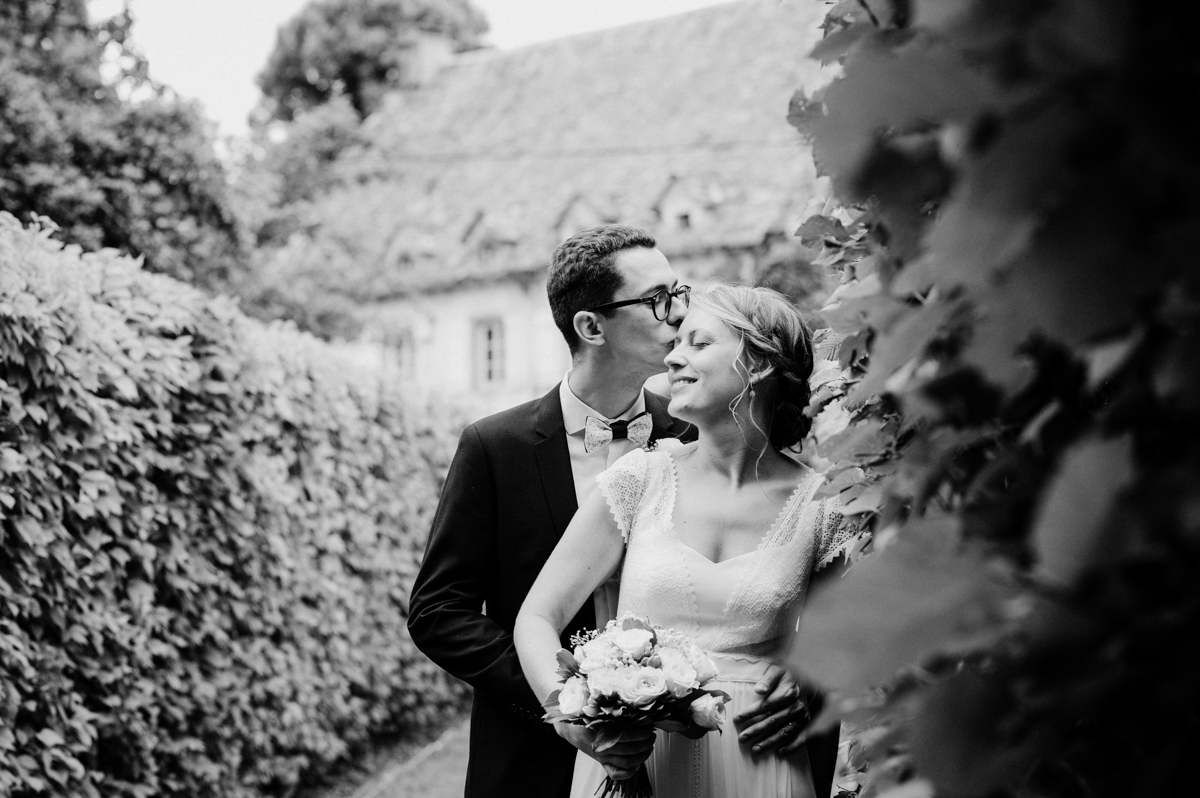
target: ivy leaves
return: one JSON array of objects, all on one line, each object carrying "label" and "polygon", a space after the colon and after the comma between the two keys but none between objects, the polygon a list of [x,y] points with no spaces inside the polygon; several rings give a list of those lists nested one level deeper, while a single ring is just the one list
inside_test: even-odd
[{"label": "ivy leaves", "polygon": [[[993,642],[1006,623],[1006,604],[1015,594],[1011,575],[998,571],[981,555],[963,547],[957,522],[947,516],[908,525],[904,535],[886,548],[856,565],[844,588],[818,593],[806,609],[803,634],[794,641],[793,656],[802,663],[803,672],[828,688],[846,696],[856,696],[873,687],[890,682],[897,672],[977,649],[982,644]],[[857,706],[851,698],[844,707],[848,711]]]},{"label": "ivy leaves", "polygon": [[1131,438],[1084,440],[1065,453],[1059,468],[1046,490],[1031,531],[1039,578],[1063,585],[1073,585],[1080,576],[1106,559],[1119,557],[1129,537],[1128,530],[1123,530],[1110,523],[1114,506],[1124,490],[1132,483],[1135,476]]},{"label": "ivy leaves", "polygon": [[[1200,664],[1198,646],[1171,643],[1200,635],[1200,595],[1188,574],[1198,561],[1196,522],[1183,515],[1200,494],[1200,388],[1195,329],[1200,322],[1200,281],[1186,242],[1200,232],[1200,171],[1193,122],[1147,99],[1161,86],[1194,100],[1197,57],[1175,23],[1133,2],[1049,2],[1032,7],[987,0],[949,3],[848,0],[832,6],[817,58],[842,61],[843,75],[816,97],[795,97],[788,117],[812,141],[819,169],[831,177],[844,207],[804,223],[797,233],[843,281],[824,310],[828,356],[844,370],[813,392],[815,454],[829,464],[826,487],[874,537],[873,552],[808,605],[791,661],[836,692],[827,714],[867,728],[859,739],[864,794],[977,795],[1025,790],[1055,796],[1068,780],[1095,795],[1140,795],[1147,769],[1185,776],[1181,760],[1160,745],[1162,730],[1196,740],[1198,723],[1171,702],[1200,700],[1186,673]],[[907,781],[911,762],[923,778]]]}]

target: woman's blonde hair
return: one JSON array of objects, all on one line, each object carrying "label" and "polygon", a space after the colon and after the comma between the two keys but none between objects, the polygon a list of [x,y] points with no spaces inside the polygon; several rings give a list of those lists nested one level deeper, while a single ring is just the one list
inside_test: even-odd
[{"label": "woman's blonde hair", "polygon": [[[767,435],[770,445],[778,450],[794,447],[805,438],[812,421],[804,412],[810,400],[809,380],[813,367],[812,334],[797,308],[782,294],[769,288],[717,283],[691,293],[691,304],[713,315],[737,333],[740,339],[739,362],[745,354],[745,366],[753,371],[774,365],[773,377],[762,381],[767,413]],[[751,388],[748,373],[743,396]]]}]

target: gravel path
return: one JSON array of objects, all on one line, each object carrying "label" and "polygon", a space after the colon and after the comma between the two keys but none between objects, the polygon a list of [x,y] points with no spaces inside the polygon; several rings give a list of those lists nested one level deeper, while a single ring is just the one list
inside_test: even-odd
[{"label": "gravel path", "polygon": [[465,720],[445,731],[434,741],[403,762],[387,768],[355,791],[352,798],[461,798],[464,792],[467,757],[469,723]]}]

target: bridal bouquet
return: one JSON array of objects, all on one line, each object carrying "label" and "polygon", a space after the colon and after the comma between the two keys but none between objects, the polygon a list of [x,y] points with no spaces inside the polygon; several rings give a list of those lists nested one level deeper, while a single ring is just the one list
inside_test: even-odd
[{"label": "bridal bouquet", "polygon": [[[654,728],[683,733],[695,739],[714,729],[719,731],[724,719],[728,693],[703,687],[718,675],[716,666],[690,638],[674,630],[654,627],[646,620],[629,614],[608,623],[604,630],[584,632],[572,638],[573,651],[561,650],[556,654],[562,687],[551,694],[545,703],[547,723],[563,722],[588,727],[596,732],[595,751],[600,752],[617,743],[623,731],[638,728]],[[644,763],[633,778],[619,782],[606,777],[600,797],[645,798],[653,794]]]}]

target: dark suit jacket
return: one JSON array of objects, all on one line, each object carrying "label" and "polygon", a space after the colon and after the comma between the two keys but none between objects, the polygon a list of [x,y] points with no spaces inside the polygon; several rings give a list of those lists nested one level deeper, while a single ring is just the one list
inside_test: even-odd
[{"label": "dark suit jacket", "polygon": [[[577,509],[571,466],[557,386],[543,397],[476,422],[463,431],[434,519],[424,559],[412,589],[408,625],[414,643],[437,664],[474,688],[466,798],[505,798],[512,795],[565,798],[569,792],[576,750],[540,719],[544,710],[523,677],[511,635],[516,616],[528,591]],[[655,422],[651,440],[667,437],[695,438],[695,429],[668,416],[665,399],[646,392],[646,404]],[[589,600],[564,631],[563,644],[577,631],[595,627],[594,610]],[[826,796],[833,766],[823,767],[813,758],[813,771],[819,790],[823,777]]]},{"label": "dark suit jacket", "polygon": [[[540,720],[544,710],[523,677],[511,635],[516,615],[528,591],[577,509],[572,471],[557,386],[544,397],[476,422],[463,431],[435,516],[424,559],[412,590],[408,628],[414,641],[433,661],[474,688],[466,795],[470,798],[525,796],[565,797],[569,790],[576,750]],[[668,416],[665,399],[646,392],[646,406],[655,421],[651,439],[683,436],[691,427]],[[578,630],[595,627],[593,605],[588,601],[564,632],[563,643]]]}]

